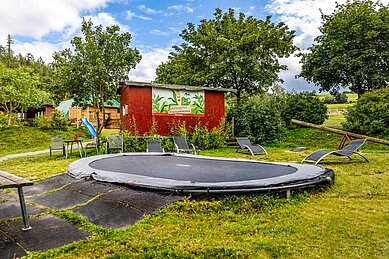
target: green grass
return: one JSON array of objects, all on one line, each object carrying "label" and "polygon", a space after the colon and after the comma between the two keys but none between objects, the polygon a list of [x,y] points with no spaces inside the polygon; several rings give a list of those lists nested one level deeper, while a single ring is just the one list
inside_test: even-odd
[{"label": "green grass", "polygon": [[[83,130],[80,129],[78,130],[73,127],[69,127],[68,131],[65,132],[61,131],[54,132],[48,131],[41,131],[39,128],[26,126],[19,127],[0,129],[0,157],[10,154],[14,154],[35,151],[49,149],[51,137],[58,135],[62,136],[65,139],[73,139],[74,133],[78,132],[80,138],[86,140],[90,140],[90,135]],[[111,134],[119,132],[119,130],[104,129],[101,135],[106,137]]]},{"label": "green grass", "polygon": [[[72,222],[94,234],[91,238],[48,251],[31,253],[27,258],[335,258],[387,258],[389,254],[389,205],[389,169],[387,165],[389,158],[389,146],[368,143],[362,148],[363,154],[372,162],[366,163],[356,157],[356,161],[350,163],[347,158],[338,158],[342,163],[328,163],[324,166],[334,169],[336,176],[336,183],[332,188],[320,192],[296,193],[288,200],[271,196],[228,196],[205,200],[190,198],[185,198],[162,209],[154,215],[149,215],[133,226],[116,230],[112,230],[94,226],[81,217],[67,211],[53,211],[57,216]],[[246,154],[236,153],[234,149],[204,150],[201,155],[245,158],[269,161],[300,161],[310,152],[319,148],[335,148],[342,136],[313,129],[297,128],[287,131],[282,141],[271,146],[266,146],[270,155],[253,157]],[[62,171],[75,157],[67,160],[40,155],[29,159],[21,158],[0,162],[0,168],[32,180],[41,179]],[[310,149],[303,152],[291,152],[290,149],[297,146],[304,146]]]},{"label": "green grass", "polygon": [[323,125],[330,127],[339,128],[343,127],[342,126],[342,123],[346,121],[346,119],[344,115],[331,115],[324,121]]},{"label": "green grass", "polygon": [[39,128],[26,126],[19,127],[0,129],[0,156],[4,156],[4,155],[20,153],[48,149],[51,137],[54,136],[59,135],[67,139],[73,138],[75,130],[71,128],[66,132],[61,132],[41,131]]},{"label": "green grass", "polygon": [[347,109],[353,106],[356,103],[344,103],[342,104],[327,104],[327,108],[330,109]]},{"label": "green grass", "polygon": [[[346,94],[348,98],[348,102],[356,102],[358,98],[358,95],[353,93],[348,93]],[[330,94],[318,94],[319,98],[323,99],[327,97],[329,97],[332,95]]]}]

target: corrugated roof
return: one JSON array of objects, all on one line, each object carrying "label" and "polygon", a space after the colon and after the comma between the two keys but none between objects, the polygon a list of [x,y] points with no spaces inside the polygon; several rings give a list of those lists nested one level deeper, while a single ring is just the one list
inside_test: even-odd
[{"label": "corrugated roof", "polygon": [[219,88],[213,87],[198,86],[180,85],[165,84],[153,83],[142,82],[124,81],[126,82],[121,82],[118,91],[119,94],[122,86],[127,86],[132,87],[130,86],[143,87],[154,87],[171,89],[184,90],[192,91],[201,90],[215,91],[224,92],[232,92],[237,93],[236,89]]}]

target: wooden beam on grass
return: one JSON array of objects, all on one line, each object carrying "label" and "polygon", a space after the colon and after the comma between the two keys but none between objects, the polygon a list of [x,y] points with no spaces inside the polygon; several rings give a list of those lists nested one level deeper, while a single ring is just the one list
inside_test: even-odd
[{"label": "wooden beam on grass", "polygon": [[345,131],[328,127],[327,126],[319,125],[302,121],[293,119],[292,118],[291,123],[307,127],[314,128],[322,130],[331,132],[342,135],[347,134],[348,136],[363,139],[367,139],[367,141],[368,141],[380,144],[389,145],[389,141],[387,140],[372,137],[355,133]]}]

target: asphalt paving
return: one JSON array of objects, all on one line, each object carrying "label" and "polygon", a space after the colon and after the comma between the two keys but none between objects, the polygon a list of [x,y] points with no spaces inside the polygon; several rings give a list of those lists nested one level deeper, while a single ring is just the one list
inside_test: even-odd
[{"label": "asphalt paving", "polygon": [[93,236],[93,234],[79,227],[72,222],[59,217],[55,211],[62,211],[79,215],[94,225],[114,229],[131,226],[147,215],[152,214],[167,205],[180,199],[182,196],[176,194],[150,191],[141,189],[134,189],[124,186],[98,182],[94,180],[85,179],[77,180],[65,174],[59,174],[36,183],[32,186],[23,187],[32,229],[26,231],[22,230],[23,223],[16,189],[0,190],[0,259],[18,258],[34,251],[43,251],[61,246]]}]

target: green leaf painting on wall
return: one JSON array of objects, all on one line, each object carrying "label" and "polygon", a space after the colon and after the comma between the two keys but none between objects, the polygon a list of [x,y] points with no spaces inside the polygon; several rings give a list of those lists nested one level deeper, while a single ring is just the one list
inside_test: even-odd
[{"label": "green leaf painting on wall", "polygon": [[195,114],[204,114],[204,96],[202,95],[195,95],[192,100],[192,113]]},{"label": "green leaf painting on wall", "polygon": [[167,103],[164,99],[164,98],[158,95],[157,96],[153,96],[152,101],[152,111],[154,112],[163,113],[167,113],[169,105]]},{"label": "green leaf painting on wall", "polygon": [[152,88],[152,110],[153,114],[157,114],[188,115],[193,115],[200,116],[204,115],[204,90],[197,91],[193,91],[159,88]]}]

